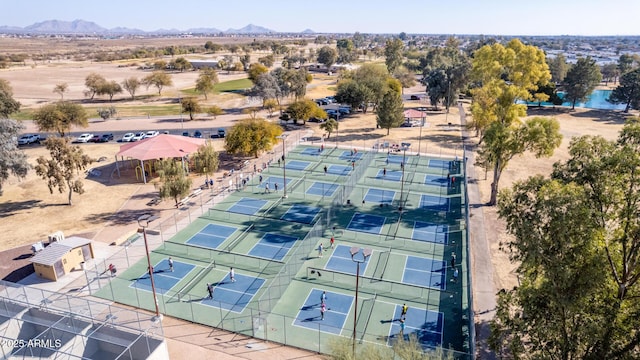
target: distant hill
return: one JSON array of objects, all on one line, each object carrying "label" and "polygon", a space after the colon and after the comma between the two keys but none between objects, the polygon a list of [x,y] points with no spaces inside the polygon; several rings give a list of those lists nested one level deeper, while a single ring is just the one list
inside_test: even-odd
[{"label": "distant hill", "polygon": [[263,27],[257,25],[251,24],[239,29],[235,29],[231,28],[225,31],[220,30],[216,28],[193,28],[185,30],[175,29],[160,29],[152,31],[146,31],[122,27],[118,27],[111,29],[105,28],[93,22],[78,19],[73,21],[49,20],[36,23],[23,28],[12,26],[0,26],[0,33],[5,33],[18,34],[22,33],[37,34],[69,34],[73,35],[110,34],[132,34],[136,35],[151,34],[182,34],[186,33],[207,34],[217,34],[221,33],[234,34],[265,34],[278,33],[276,31]]},{"label": "distant hill", "polygon": [[233,29],[231,28],[225,31],[225,33],[230,34],[259,34],[276,33],[276,31],[272,30],[259,26],[251,24],[248,25],[240,29]]},{"label": "distant hill", "polygon": [[315,31],[314,31],[310,29],[306,29],[300,33],[305,34],[315,34]]}]

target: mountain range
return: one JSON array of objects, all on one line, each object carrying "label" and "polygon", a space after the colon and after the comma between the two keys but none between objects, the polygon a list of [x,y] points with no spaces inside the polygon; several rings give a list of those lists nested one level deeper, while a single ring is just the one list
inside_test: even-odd
[{"label": "mountain range", "polygon": [[[11,34],[51,34],[82,35],[91,35],[98,34],[103,35],[114,34],[130,34],[134,35],[157,34],[218,34],[222,33],[227,34],[267,34],[278,33],[276,31],[256,25],[250,24],[239,29],[233,29],[221,30],[214,28],[194,28],[185,30],[171,29],[160,29],[153,31],[144,31],[139,29],[122,27],[118,27],[110,29],[105,28],[93,22],[78,19],[73,21],[48,20],[40,22],[24,27],[4,26],[0,26],[0,33]],[[305,29],[302,33],[314,33],[309,29]]]}]

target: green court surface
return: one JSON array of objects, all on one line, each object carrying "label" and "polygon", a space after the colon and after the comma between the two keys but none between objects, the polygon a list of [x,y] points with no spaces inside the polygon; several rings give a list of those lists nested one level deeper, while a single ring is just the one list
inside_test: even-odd
[{"label": "green court surface", "polygon": [[[387,347],[397,339],[398,320],[396,314],[399,305],[407,303],[414,317],[406,320],[424,348],[441,347],[454,351],[456,358],[471,358],[471,316],[464,163],[455,159],[442,159],[373,150],[369,151],[307,145],[300,145],[286,154],[286,162],[274,163],[263,171],[248,178],[243,188],[230,194],[152,252],[152,261],[161,262],[170,256],[190,271],[182,276],[162,280],[170,287],[158,295],[160,309],[165,314],[255,337],[321,352],[328,352],[331,338],[352,336],[355,316],[357,341]],[[154,309],[152,297],[144,286],[132,286],[146,270],[146,258],[122,273],[96,295],[141,308]],[[355,300],[356,266],[349,252],[352,247],[372,249],[372,254],[361,266],[357,304]],[[314,298],[323,291],[329,293],[324,321],[321,317],[321,303]],[[219,293],[208,299],[207,284],[216,284]],[[229,269],[235,268],[238,283],[229,283]],[[279,185],[276,191],[274,186],[265,187],[266,182]],[[457,279],[452,278],[455,268],[460,273]],[[318,250],[320,243],[324,247],[321,257]],[[332,236],[335,241],[334,248],[329,247]]]}]

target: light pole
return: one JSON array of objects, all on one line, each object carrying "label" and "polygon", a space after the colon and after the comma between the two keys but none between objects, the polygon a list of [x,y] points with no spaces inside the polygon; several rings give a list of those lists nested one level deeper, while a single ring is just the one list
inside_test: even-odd
[{"label": "light pole", "polygon": [[287,191],[286,172],[286,168],[285,147],[286,139],[288,135],[289,134],[283,134],[281,135],[276,138],[281,139],[282,139],[283,149],[282,159],[283,165],[283,180],[284,184],[283,185],[283,198],[287,199]]},{"label": "light pole", "polygon": [[[360,264],[365,262],[372,253],[372,249],[367,248],[351,247],[350,250],[351,257],[353,262],[357,263],[356,280],[355,300],[354,313],[354,321],[353,330],[352,349],[353,357],[355,360],[356,327],[357,323],[357,308],[358,300],[359,278],[359,272]],[[355,257],[358,253],[362,253],[362,260]]]},{"label": "light pole", "polygon": [[406,152],[412,144],[403,142],[401,144],[403,152],[403,159],[401,165],[402,174],[401,177],[401,196],[400,200],[399,211],[403,211],[403,190],[404,186],[405,178],[406,156]]},{"label": "light pole", "polygon": [[422,115],[422,120],[420,128],[419,141],[419,146],[417,155],[420,156],[421,148],[422,129],[424,126],[426,122],[426,110],[425,110]]},{"label": "light pole", "polygon": [[160,314],[156,292],[153,274],[154,270],[151,264],[149,249],[146,233],[146,229],[151,222],[159,218],[158,216],[147,214],[145,214],[140,216],[137,220],[140,227],[138,231],[143,233],[143,237],[145,246],[146,255],[148,263],[148,268],[151,284],[152,290],[156,313],[155,317],[152,320],[155,322],[162,320],[162,315]]}]

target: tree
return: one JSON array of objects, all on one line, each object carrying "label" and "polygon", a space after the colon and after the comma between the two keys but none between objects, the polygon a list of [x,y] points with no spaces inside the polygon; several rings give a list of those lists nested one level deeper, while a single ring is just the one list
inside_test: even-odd
[{"label": "tree", "polygon": [[327,139],[329,139],[331,135],[331,134],[334,130],[338,130],[339,124],[335,119],[329,118],[326,122],[322,123],[319,127],[327,133]]},{"label": "tree", "polygon": [[622,75],[630,71],[634,68],[634,63],[635,59],[633,55],[629,54],[623,54],[619,56],[618,64],[619,74]]},{"label": "tree", "polygon": [[270,55],[266,55],[268,56],[258,58],[258,62],[268,68],[270,68],[275,63],[275,59],[273,55],[271,53]]},{"label": "tree", "polygon": [[636,359],[640,345],[640,304],[637,300],[640,275],[640,222],[637,215],[640,208],[640,126],[637,118],[625,125],[616,141],[609,141],[600,136],[585,136],[572,140],[569,150],[570,160],[554,164],[554,170],[549,179],[538,176],[516,184],[511,190],[501,192],[499,203],[499,215],[507,222],[507,230],[514,236],[503,245],[512,260],[519,263],[520,287],[500,293],[495,319],[492,323],[491,345],[495,349],[507,352],[510,358],[581,359]]},{"label": "tree", "polygon": [[68,205],[72,205],[72,193],[84,194],[83,182],[78,178],[80,171],[85,170],[87,166],[93,161],[88,155],[84,154],[81,148],[70,144],[70,140],[65,138],[53,138],[51,137],[44,141],[44,145],[51,155],[50,159],[41,156],[36,160],[37,164],[35,168],[37,175],[47,181],[47,185],[52,195],[55,188],[61,193],[68,191]]},{"label": "tree", "polygon": [[387,69],[389,73],[393,74],[397,68],[401,65],[403,60],[403,56],[402,52],[404,45],[403,41],[398,38],[388,39],[385,44],[384,55],[385,53],[385,62]]},{"label": "tree", "polygon": [[13,98],[13,91],[8,81],[0,78],[0,118],[8,118],[10,114],[17,112],[20,108],[21,104]]},{"label": "tree", "polygon": [[250,54],[247,54],[240,56],[240,63],[241,63],[243,67],[243,71],[248,71],[250,64],[251,58]]},{"label": "tree", "polygon": [[[391,78],[385,67],[373,64],[364,64],[355,71],[353,75],[353,80],[367,88],[366,94],[369,96],[364,103],[365,107],[368,107],[369,103],[373,104],[374,109],[378,107],[384,95],[389,89],[390,83],[387,81]],[[399,95],[401,91],[401,85],[398,91]]]},{"label": "tree", "polygon": [[64,94],[68,89],[68,84],[66,83],[60,83],[55,85],[53,92],[58,94],[61,96],[61,100],[65,99],[64,98]]},{"label": "tree", "polygon": [[337,50],[329,46],[324,46],[318,51],[317,56],[317,61],[322,64],[327,68],[327,71],[331,71],[331,67],[334,65],[337,60]]},{"label": "tree", "polygon": [[381,128],[387,129],[387,135],[389,135],[390,129],[398,127],[404,122],[403,103],[400,94],[394,91],[388,91],[384,95],[377,112],[377,125]]},{"label": "tree", "polygon": [[146,85],[147,89],[151,86],[155,86],[158,90],[158,94],[160,97],[163,87],[168,86],[172,86],[173,84],[170,75],[163,71],[154,71],[153,73],[143,78],[142,83]]},{"label": "tree", "polygon": [[447,95],[449,88],[449,83],[447,79],[447,76],[444,70],[439,68],[433,70],[429,73],[425,79],[425,82],[427,86],[427,92],[431,103],[436,111],[438,110],[438,103]]},{"label": "tree", "polygon": [[553,153],[553,149],[559,146],[561,138],[556,120],[544,119],[531,119],[522,125],[520,118],[526,116],[526,105],[517,103],[518,100],[532,100],[532,93],[537,93],[538,86],[549,81],[550,75],[543,51],[533,46],[524,44],[515,38],[505,46],[500,44],[486,45],[475,51],[472,66],[472,79],[482,86],[473,90],[473,103],[471,109],[474,120],[473,125],[480,136],[480,154],[478,163],[493,170],[493,179],[489,204],[494,206],[497,200],[499,180],[502,172],[512,157],[528,150],[534,151],[537,156],[547,156]]},{"label": "tree", "polygon": [[608,63],[601,66],[601,73],[606,86],[610,82],[616,82],[619,75],[619,71],[617,65],[614,63]]},{"label": "tree", "polygon": [[170,62],[170,67],[171,67],[181,72],[192,68],[192,64],[187,60],[183,57],[178,57]]},{"label": "tree", "polygon": [[106,108],[101,108],[97,110],[98,115],[104,120],[106,120],[116,115],[117,113],[117,111],[115,107],[111,106],[111,107],[104,109]]},{"label": "tree", "polygon": [[602,79],[602,76],[595,60],[589,57],[585,58],[579,58],[576,64],[570,68],[565,79],[565,89],[564,100],[572,103],[572,110],[574,110],[576,102],[582,102],[587,100],[589,96]]},{"label": "tree", "polygon": [[122,82],[122,87],[131,95],[131,99],[135,101],[135,95],[137,91],[141,84],[140,80],[137,80],[139,79],[135,77],[131,77],[126,79]]},{"label": "tree", "polygon": [[90,73],[85,79],[85,86],[89,89],[85,93],[86,96],[89,96],[92,101],[97,93],[98,95],[106,82],[106,80],[103,76],[96,73]]},{"label": "tree", "polygon": [[336,61],[339,63],[351,63],[357,59],[357,53],[354,44],[352,40],[347,38],[348,39],[338,39],[336,43],[337,57]]},{"label": "tree", "polygon": [[119,84],[114,80],[108,82],[106,81],[102,85],[98,91],[98,95],[102,95],[106,94],[109,95],[109,101],[112,101],[112,99],[115,94],[122,93],[123,90],[120,84]]},{"label": "tree", "polygon": [[277,142],[277,137],[282,134],[283,130],[280,126],[269,122],[263,119],[245,119],[230,128],[225,138],[225,148],[228,153],[234,155],[251,156],[258,157],[261,152],[271,150]]},{"label": "tree", "polygon": [[[339,82],[338,85],[335,97],[338,102],[350,105],[354,109],[358,109],[362,105],[366,104],[366,102],[374,96],[372,91],[364,85],[352,80],[348,79]],[[367,107],[365,106],[362,111],[366,113]]]},{"label": "tree", "polygon": [[198,100],[194,97],[185,97],[181,99],[181,103],[182,111],[184,112],[188,112],[189,114],[190,120],[194,120],[193,114],[196,113],[201,112],[201,108],[199,103]]},{"label": "tree", "polygon": [[40,132],[57,132],[62,138],[70,131],[73,126],[81,127],[85,128],[88,127],[88,115],[85,110],[81,105],[64,101],[60,101],[53,104],[44,105],[34,113],[33,118]]},{"label": "tree", "polygon": [[625,104],[625,108],[624,112],[627,113],[631,108],[636,109],[640,109],[640,68],[626,73],[620,78],[620,84],[612,92],[609,97],[608,101],[614,104]]},{"label": "tree", "polygon": [[413,87],[416,83],[416,78],[414,73],[404,66],[400,66],[394,71],[393,75],[401,84],[403,89],[406,88]]},{"label": "tree", "polygon": [[264,73],[266,74],[259,75],[255,82],[255,84],[251,91],[252,96],[260,97],[263,101],[263,103],[268,99],[275,99],[280,106],[281,102],[281,98],[283,97],[283,93],[277,80],[273,75],[269,73]]},{"label": "tree", "polygon": [[158,164],[158,172],[160,179],[161,185],[159,189],[159,194],[162,199],[170,198],[174,199],[177,208],[180,199],[189,194],[192,184],[192,180],[187,177],[185,169],[182,166],[181,162],[171,158],[161,160]]},{"label": "tree", "polygon": [[220,115],[224,114],[225,112],[223,109],[218,106],[214,105],[213,105],[206,109],[207,114],[214,117],[215,120],[217,116]]},{"label": "tree", "polygon": [[248,78],[255,84],[259,76],[268,72],[269,71],[267,67],[259,63],[254,63],[250,65],[248,73]]},{"label": "tree", "polygon": [[563,54],[558,54],[552,58],[548,58],[548,63],[551,76],[551,81],[557,84],[563,83],[566,76],[569,68],[569,64],[567,63],[566,58]]},{"label": "tree", "polygon": [[326,118],[326,112],[319,107],[315,102],[308,99],[303,99],[290,104],[287,108],[287,111],[296,124],[299,119],[305,124],[311,117]]},{"label": "tree", "polygon": [[15,140],[24,129],[24,125],[16,120],[0,118],[0,197],[3,193],[3,183],[7,180],[11,174],[19,178],[25,177],[30,167],[25,153],[17,148],[17,143]]},{"label": "tree", "polygon": [[201,174],[205,174],[207,183],[210,176],[213,176],[218,169],[219,165],[219,154],[215,150],[213,145],[211,141],[207,141],[205,144],[200,146],[197,151],[192,157],[195,165],[196,171]]},{"label": "tree", "polygon": [[269,117],[273,117],[273,113],[278,109],[278,104],[276,100],[274,99],[268,99],[264,101],[263,106],[268,112],[269,113]]},{"label": "tree", "polygon": [[202,69],[197,79],[195,88],[198,92],[202,93],[207,100],[207,93],[214,91],[215,85],[219,82],[218,78],[217,73],[214,69],[206,67]]}]

